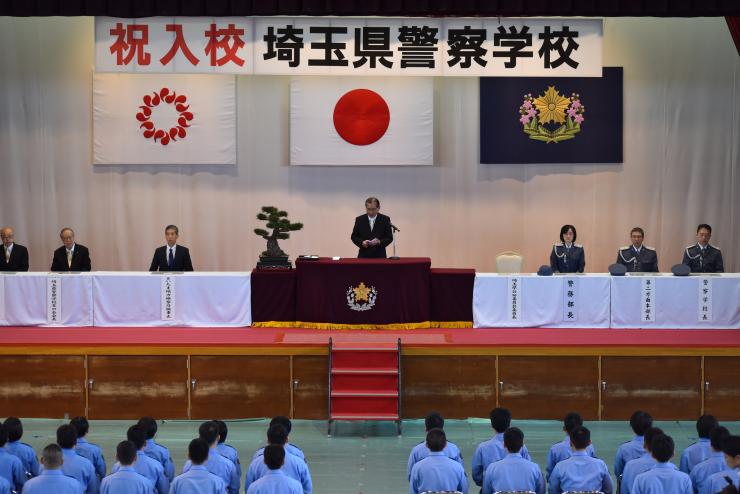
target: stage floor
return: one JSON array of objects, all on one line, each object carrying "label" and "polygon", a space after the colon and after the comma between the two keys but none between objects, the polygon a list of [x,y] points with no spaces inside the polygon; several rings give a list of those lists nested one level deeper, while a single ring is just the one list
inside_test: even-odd
[{"label": "stage floor", "polygon": [[643,330],[512,328],[502,329],[437,329],[397,331],[381,330],[325,330],[278,328],[188,328],[168,327],[72,328],[6,327],[0,330],[0,353],[17,353],[20,348],[32,353],[77,353],[94,349],[104,352],[127,349],[133,353],[149,353],[169,349],[168,354],[189,352],[207,354],[212,351],[218,354],[231,353],[238,354],[270,349],[280,352],[292,349],[299,353],[325,351],[330,337],[336,342],[381,343],[395,343],[399,337],[405,350],[423,352],[443,351],[465,353],[503,353],[529,351],[536,355],[541,352],[558,353],[614,353],[642,351],[655,355],[668,354],[710,354],[733,355],[740,354],[740,330]]}]

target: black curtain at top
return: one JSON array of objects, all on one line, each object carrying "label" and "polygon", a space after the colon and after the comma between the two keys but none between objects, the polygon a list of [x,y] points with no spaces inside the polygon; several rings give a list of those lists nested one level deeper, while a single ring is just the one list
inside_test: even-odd
[{"label": "black curtain at top", "polygon": [[740,16],[740,0],[457,0],[0,0],[0,16],[108,16],[129,18],[155,16],[249,16],[298,15],[315,16],[331,15],[338,16],[544,16],[597,16],[601,17],[634,16],[679,17],[718,16]]}]

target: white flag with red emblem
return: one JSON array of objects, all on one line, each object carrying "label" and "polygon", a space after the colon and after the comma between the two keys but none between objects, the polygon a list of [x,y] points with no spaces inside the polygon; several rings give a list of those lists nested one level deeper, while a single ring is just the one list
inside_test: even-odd
[{"label": "white flag with red emblem", "polygon": [[235,77],[231,75],[103,74],[95,74],[93,82],[93,164],[236,164],[236,116]]},{"label": "white flag with red emblem", "polygon": [[290,164],[295,165],[433,165],[433,80],[425,77],[392,78],[372,77],[307,77],[293,77],[291,84]]}]

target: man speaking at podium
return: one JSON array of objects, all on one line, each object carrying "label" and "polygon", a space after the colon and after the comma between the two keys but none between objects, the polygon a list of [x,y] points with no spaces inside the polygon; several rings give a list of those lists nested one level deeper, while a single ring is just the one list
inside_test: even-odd
[{"label": "man speaking at podium", "polygon": [[359,247],[358,258],[387,258],[385,247],[392,243],[393,237],[391,226],[391,222],[389,217],[379,213],[380,207],[380,203],[378,199],[374,197],[370,197],[365,201],[366,215],[361,215],[356,218],[351,237],[352,242]]}]

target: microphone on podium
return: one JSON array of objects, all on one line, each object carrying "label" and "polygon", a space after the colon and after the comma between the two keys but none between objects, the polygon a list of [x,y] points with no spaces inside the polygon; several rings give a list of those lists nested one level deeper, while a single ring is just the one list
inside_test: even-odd
[{"label": "microphone on podium", "polygon": [[396,237],[395,233],[401,231],[396,226],[391,223],[390,225],[392,229],[392,238],[393,254],[390,258],[390,259],[395,260],[401,259],[400,258],[396,253]]}]

